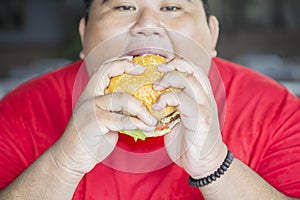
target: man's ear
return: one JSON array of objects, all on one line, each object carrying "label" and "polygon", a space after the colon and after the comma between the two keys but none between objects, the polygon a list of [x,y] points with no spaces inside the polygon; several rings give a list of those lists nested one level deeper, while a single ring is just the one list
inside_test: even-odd
[{"label": "man's ear", "polygon": [[211,31],[212,47],[212,57],[216,57],[217,56],[217,52],[216,47],[219,35],[219,24],[218,19],[214,16],[209,16],[209,22],[208,20],[209,25],[210,33]]},{"label": "man's ear", "polygon": [[[78,31],[79,31],[81,42],[82,48],[84,48],[84,41],[85,33],[86,25],[86,21],[84,17],[82,17],[79,23]],[[84,59],[85,58],[85,54],[83,50],[83,49],[81,50],[79,55],[80,59]]]}]

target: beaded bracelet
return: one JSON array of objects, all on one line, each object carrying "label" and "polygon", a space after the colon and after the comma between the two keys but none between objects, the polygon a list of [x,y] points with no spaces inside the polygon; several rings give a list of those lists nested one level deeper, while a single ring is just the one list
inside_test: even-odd
[{"label": "beaded bracelet", "polygon": [[194,187],[202,187],[207,185],[218,179],[216,178],[220,178],[227,170],[231,164],[233,160],[234,156],[233,156],[232,152],[228,151],[225,159],[221,166],[213,173],[208,176],[207,176],[203,178],[198,179],[194,179],[190,176],[188,180],[189,185],[193,186]]}]

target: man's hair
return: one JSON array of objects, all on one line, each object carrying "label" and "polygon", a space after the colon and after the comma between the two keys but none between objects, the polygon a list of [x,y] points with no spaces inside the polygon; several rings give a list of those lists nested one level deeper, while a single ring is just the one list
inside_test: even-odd
[{"label": "man's hair", "polygon": [[[93,1],[94,0],[84,0],[85,6],[85,12],[86,12],[85,14],[86,22],[88,21],[88,17],[91,5]],[[209,11],[208,0],[201,0],[203,4],[206,15],[207,19],[208,18],[210,14]]]}]

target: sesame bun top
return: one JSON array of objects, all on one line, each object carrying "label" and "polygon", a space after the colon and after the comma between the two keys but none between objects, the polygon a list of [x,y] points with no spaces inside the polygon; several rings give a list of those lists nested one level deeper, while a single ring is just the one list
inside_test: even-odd
[{"label": "sesame bun top", "polygon": [[174,90],[170,88],[161,91],[157,91],[153,89],[152,85],[162,77],[164,73],[158,71],[156,66],[166,63],[166,59],[162,56],[156,55],[147,54],[147,55],[138,56],[133,58],[132,61],[133,63],[145,66],[145,72],[140,75],[132,75],[124,73],[122,75],[111,78],[110,82],[105,92],[106,94],[116,92],[125,92],[131,95],[143,103],[154,117],[158,120],[160,120],[174,112],[177,109],[174,107],[168,106],[163,109],[159,111],[152,110],[152,106],[162,93]]}]

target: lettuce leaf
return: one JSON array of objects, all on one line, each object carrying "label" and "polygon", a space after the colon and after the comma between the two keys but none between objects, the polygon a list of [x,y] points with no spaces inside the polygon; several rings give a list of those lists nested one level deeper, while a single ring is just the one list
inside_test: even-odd
[{"label": "lettuce leaf", "polygon": [[146,136],[144,132],[140,130],[123,130],[119,132],[130,136],[134,138],[135,141],[139,140],[137,139],[145,140],[147,136]]}]

